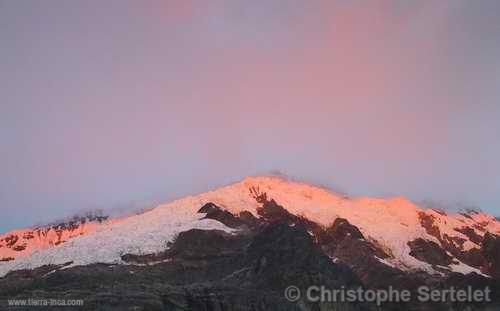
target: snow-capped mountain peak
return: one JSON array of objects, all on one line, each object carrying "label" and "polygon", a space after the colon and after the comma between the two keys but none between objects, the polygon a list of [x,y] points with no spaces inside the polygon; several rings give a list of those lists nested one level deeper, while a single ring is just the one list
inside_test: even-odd
[{"label": "snow-capped mountain peak", "polygon": [[[108,221],[90,226],[91,223],[76,229],[75,234],[60,239],[67,242],[30,248],[29,252],[21,253],[16,259],[0,263],[0,275],[19,269],[30,269],[50,264],[59,265],[71,262],[71,265],[85,265],[98,262],[105,263],[124,264],[123,254],[138,255],[154,254],[164,251],[179,233],[192,229],[217,230],[237,234],[240,229],[230,227],[215,219],[207,219],[204,213],[199,213],[200,208],[209,202],[238,217],[242,212],[250,213],[256,218],[262,218],[260,210],[265,202],[273,202],[282,207],[290,214],[298,216],[326,229],[331,227],[338,219],[344,219],[359,230],[365,239],[380,248],[387,255],[382,262],[403,270],[421,270],[431,273],[441,273],[445,271],[465,273],[487,273],[480,262],[471,257],[480,250],[482,241],[490,234],[500,234],[500,223],[491,216],[484,214],[448,214],[430,209],[422,209],[407,199],[400,197],[386,199],[365,197],[349,198],[320,187],[276,177],[248,177],[239,182],[207,192],[183,198],[157,207],[145,213],[128,217],[116,222]],[[442,249],[438,252],[447,260],[447,267],[426,259],[425,249],[435,250],[436,246]]]}]

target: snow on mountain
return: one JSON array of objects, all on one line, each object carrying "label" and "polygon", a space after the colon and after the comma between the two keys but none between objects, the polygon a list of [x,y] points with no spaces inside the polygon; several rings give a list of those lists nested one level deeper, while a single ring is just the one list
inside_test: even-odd
[{"label": "snow on mountain", "polygon": [[33,252],[53,247],[61,244],[73,238],[93,232],[99,227],[109,224],[111,222],[116,222],[116,220],[107,220],[106,216],[89,214],[85,216],[75,216],[74,218],[63,221],[56,224],[42,226],[31,228],[19,229],[8,232],[4,234],[0,235],[0,261],[5,262],[14,260],[19,257],[30,256]]},{"label": "snow on mountain", "polygon": [[31,269],[45,265],[61,265],[72,261],[72,266],[92,264],[97,262],[113,264],[122,263],[121,256],[125,254],[149,254],[158,252],[165,249],[168,242],[173,240],[178,233],[191,229],[213,229],[231,232],[231,229],[216,221],[207,219],[200,219],[201,215],[196,213],[199,208],[199,200],[192,198],[185,198],[157,208],[143,214],[131,216],[115,223],[109,223],[87,234],[72,239],[58,246],[33,252],[31,256],[19,258],[13,261],[5,262],[0,264],[0,277],[13,270]]},{"label": "snow on mountain", "polygon": [[[392,256],[384,260],[387,264],[405,270],[422,270],[432,273],[436,272],[432,266],[410,255],[411,250],[408,243],[419,238],[441,244],[444,239],[462,242],[458,247],[468,250],[481,247],[470,237],[482,237],[487,232],[500,234],[500,223],[488,215],[478,213],[449,215],[429,209],[423,210],[405,198],[391,198],[387,199],[363,197],[357,198],[348,198],[315,186],[274,177],[249,177],[240,182],[198,195],[186,197],[158,207],[148,212],[123,219],[118,222],[109,222],[57,246],[35,250],[30,256],[17,258],[13,261],[0,263],[0,276],[5,275],[8,271],[20,269],[30,269],[49,264],[59,265],[70,262],[74,265],[84,265],[97,262],[106,263],[123,264],[121,256],[125,254],[134,254],[138,255],[155,253],[165,250],[167,243],[173,240],[178,233],[194,228],[203,229],[215,229],[234,233],[234,230],[217,221],[209,219],[202,219],[204,215],[196,213],[205,203],[212,202],[235,214],[247,210],[258,217],[257,209],[261,206],[255,198],[263,193],[295,215],[303,216],[324,226],[329,226],[339,217],[347,219],[350,223],[358,227],[367,239],[375,242]],[[460,273],[481,272],[456,259],[449,269]],[[431,227],[422,226],[423,220],[431,220]]]}]

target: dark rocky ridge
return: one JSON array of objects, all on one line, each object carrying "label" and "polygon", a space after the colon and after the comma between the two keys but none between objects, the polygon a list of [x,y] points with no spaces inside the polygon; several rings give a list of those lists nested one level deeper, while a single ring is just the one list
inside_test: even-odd
[{"label": "dark rocky ridge", "polygon": [[482,237],[475,232],[475,230],[469,227],[464,227],[460,228],[455,228],[455,231],[459,232],[465,235],[466,236],[473,242],[480,245],[482,243],[483,237]]},{"label": "dark rocky ridge", "polygon": [[453,258],[446,253],[438,244],[432,241],[428,241],[423,239],[416,239],[416,240],[408,242],[408,244],[411,250],[410,255],[422,261],[429,263],[434,266],[447,266],[453,263]]}]

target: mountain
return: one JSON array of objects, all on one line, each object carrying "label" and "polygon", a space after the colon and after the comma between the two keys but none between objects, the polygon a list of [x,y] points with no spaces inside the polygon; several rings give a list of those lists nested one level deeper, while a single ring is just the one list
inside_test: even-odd
[{"label": "mountain", "polygon": [[108,216],[104,216],[101,212],[89,212],[84,215],[79,216],[75,216],[70,219],[43,226],[14,230],[0,235],[0,262],[14,261],[16,258],[30,256],[33,252],[42,250],[57,246],[73,238],[87,234],[95,231],[100,227],[116,222],[116,221],[108,221]]},{"label": "mountain", "polygon": [[[113,297],[122,297],[125,292],[133,291],[138,310],[165,310],[211,310],[208,305],[219,305],[222,310],[282,310],[275,306],[282,305],[284,310],[292,310],[298,306],[283,299],[283,289],[292,284],[304,288],[312,284],[349,287],[384,288],[392,286],[414,290],[423,284],[436,287],[466,285],[499,287],[500,269],[500,222],[488,214],[473,211],[451,214],[438,210],[420,208],[405,198],[350,198],[319,187],[275,177],[249,177],[240,182],[204,193],[179,199],[146,212],[115,221],[102,219],[76,222],[71,226],[52,226],[47,232],[55,232],[55,238],[31,241],[24,236],[38,235],[37,230],[22,230],[2,236],[2,241],[10,245],[5,257],[14,252],[15,246],[27,244],[26,250],[15,254],[15,259],[0,263],[0,297],[8,293],[19,295],[42,289],[49,293],[59,292],[63,283],[66,291],[85,292],[96,303],[105,304],[93,289],[97,278]],[[344,310],[377,310],[371,304],[348,304]],[[431,310],[461,310],[456,305],[436,304]],[[487,310],[485,306],[465,305],[466,310]],[[244,309],[261,299],[267,301],[260,306]],[[382,310],[399,310],[400,306],[389,306]],[[422,310],[422,306],[416,303],[415,310]],[[169,309],[167,305],[183,306]],[[144,293],[145,282],[150,288]]]}]

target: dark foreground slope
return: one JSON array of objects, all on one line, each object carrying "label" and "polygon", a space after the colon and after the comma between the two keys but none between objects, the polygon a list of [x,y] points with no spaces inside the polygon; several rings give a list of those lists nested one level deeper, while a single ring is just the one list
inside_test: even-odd
[{"label": "dark foreground slope", "polygon": [[[83,299],[85,303],[81,310],[301,310],[300,306],[285,299],[283,291],[286,287],[293,284],[302,288],[315,284],[324,284],[333,287],[361,285],[359,281],[347,267],[332,264],[330,259],[319,252],[316,248],[307,232],[300,228],[293,228],[283,224],[275,224],[264,229],[253,237],[251,232],[237,237],[229,236],[223,232],[194,230],[182,233],[171,248],[173,254],[166,254],[171,260],[154,265],[93,265],[57,271],[47,275],[50,268],[15,272],[0,281],[0,293],[1,299],[25,298],[34,296],[38,298]],[[352,305],[343,310],[370,310],[367,306]],[[1,310],[19,310],[3,305]],[[144,257],[134,259],[148,261]]]}]

